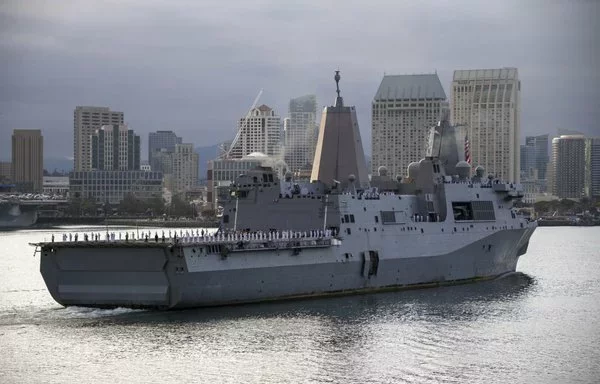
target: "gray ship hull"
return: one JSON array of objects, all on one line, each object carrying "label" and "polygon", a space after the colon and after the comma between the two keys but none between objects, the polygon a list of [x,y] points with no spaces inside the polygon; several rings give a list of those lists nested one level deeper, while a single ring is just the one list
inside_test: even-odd
[{"label": "gray ship hull", "polygon": [[[434,245],[423,243],[421,248],[417,242],[427,239],[416,234],[399,239],[407,244],[387,249],[370,247],[377,250],[376,258],[368,252],[353,254],[347,251],[356,248],[356,242],[343,239],[322,247],[296,247],[257,251],[238,251],[225,254],[210,251],[211,247],[200,244],[130,243],[45,243],[41,251],[41,271],[50,293],[57,302],[64,306],[121,307],[145,307],[166,309],[223,305],[297,298],[372,292],[383,290],[428,287],[469,282],[491,278],[515,271],[519,256],[524,253],[535,224],[525,228],[499,230],[476,234],[450,234],[437,238],[439,246],[444,247],[444,237],[450,237],[455,244],[459,237],[464,237],[464,245],[444,253],[433,254]],[[417,249],[409,255],[408,249]],[[473,241],[475,235],[480,239]]]}]

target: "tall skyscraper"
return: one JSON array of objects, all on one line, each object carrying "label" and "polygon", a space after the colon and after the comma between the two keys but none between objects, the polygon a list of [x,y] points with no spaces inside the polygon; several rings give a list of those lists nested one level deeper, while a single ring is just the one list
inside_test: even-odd
[{"label": "tall skyscraper", "polygon": [[385,166],[391,175],[405,175],[409,164],[425,157],[429,132],[431,127],[437,123],[448,106],[445,93],[437,74],[422,74],[420,75],[388,75],[384,76],[372,103],[372,149],[371,172],[376,176],[379,166]]},{"label": "tall skyscraper", "polygon": [[125,125],[116,125],[105,125],[95,131],[91,138],[92,150],[92,162],[91,166],[93,170],[140,170],[140,137]]},{"label": "tall skyscraper", "polygon": [[520,123],[520,82],[518,78],[518,72],[516,68],[504,68],[502,69],[463,70],[456,70],[453,77],[451,99],[451,122],[455,125],[465,125],[470,143],[472,162],[474,167],[481,165],[485,168],[486,172],[508,181],[520,182],[520,149],[519,145]]},{"label": "tall skyscraper", "polygon": [[12,170],[12,163],[10,162],[0,162],[0,183],[4,183],[12,180],[12,175],[13,177]]},{"label": "tall skyscraper", "polygon": [[587,195],[590,197],[600,197],[600,138],[591,138],[586,141],[586,183]]},{"label": "tall skyscraper", "polygon": [[176,144],[173,154],[173,181],[175,193],[180,193],[191,189],[197,186],[198,182],[199,154],[194,151],[193,144],[189,143],[183,144]]},{"label": "tall skyscraper", "polygon": [[531,145],[520,145],[520,167],[521,177],[527,179],[532,179],[536,175],[540,175],[537,171],[536,164],[536,156],[535,147]]},{"label": "tall skyscraper", "polygon": [[281,137],[281,118],[269,107],[263,104],[260,107],[252,109],[249,115],[240,119],[238,123],[238,132],[229,151],[229,158],[242,158],[252,153],[257,152],[276,157],[281,155],[280,147]]},{"label": "tall skyscraper", "polygon": [[553,179],[552,193],[560,198],[580,198],[585,196],[585,171],[586,167],[585,154],[586,140],[583,135],[563,135],[552,140],[552,149]]},{"label": "tall skyscraper", "polygon": [[12,182],[16,184],[18,190],[25,192],[41,192],[43,187],[43,137],[40,130],[34,130],[14,129],[12,137]]},{"label": "tall skyscraper", "polygon": [[165,172],[166,171],[160,168],[160,156],[154,156],[159,152],[164,151],[172,153],[175,152],[175,146],[182,143],[182,138],[177,136],[173,131],[158,131],[149,133],[148,148],[148,160],[152,170]]},{"label": "tall skyscraper", "polygon": [[92,166],[91,145],[91,136],[104,125],[124,124],[124,116],[123,112],[117,112],[111,111],[106,107],[80,106],[76,106],[74,113],[74,171],[78,171],[91,170]]},{"label": "tall skyscraper", "polygon": [[547,133],[546,135],[532,136],[527,136],[525,142],[526,146],[533,147],[534,155],[533,162],[538,174],[538,179],[542,180],[546,180],[546,171],[549,159],[549,136]]},{"label": "tall skyscraper", "polygon": [[284,158],[290,172],[296,173],[304,169],[312,168],[313,161],[316,142],[316,115],[317,103],[315,95],[307,95],[290,100],[289,107],[289,119],[285,119],[284,129],[285,133],[285,154]]}]

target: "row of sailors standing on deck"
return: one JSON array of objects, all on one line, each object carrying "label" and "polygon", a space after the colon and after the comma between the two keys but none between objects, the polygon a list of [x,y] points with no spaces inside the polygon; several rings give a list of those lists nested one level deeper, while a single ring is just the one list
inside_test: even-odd
[{"label": "row of sailors standing on deck", "polygon": [[431,221],[435,222],[439,222],[440,220],[439,214],[436,213],[431,220],[430,216],[418,214],[416,213],[411,216],[411,219],[415,222],[431,222]]},{"label": "row of sailors standing on deck", "polygon": [[[170,240],[184,242],[197,242],[204,241],[208,242],[227,241],[277,240],[299,239],[306,238],[328,238],[336,235],[336,231],[329,229],[324,230],[296,231],[271,231],[267,232],[259,231],[255,232],[239,231],[234,233],[222,232],[214,234],[209,234],[208,231],[200,230],[186,230],[188,231],[178,230],[168,231],[168,238],[163,230],[161,237],[156,231],[153,236],[150,231],[141,233],[138,237],[138,241],[142,241],[146,242],[154,240],[156,242]],[[106,240],[106,242],[136,240],[136,236],[135,232],[116,233],[114,232],[106,232],[103,240],[100,233],[83,233],[83,242]],[[63,241],[76,242],[79,240],[79,233],[65,233],[61,236]],[[54,241],[54,234],[51,239]]]},{"label": "row of sailors standing on deck", "polygon": [[290,239],[313,238],[327,238],[333,236],[334,232],[329,229],[324,230],[296,231],[276,231],[262,232],[264,231],[250,232],[220,233],[215,236],[211,236],[210,240],[214,239],[217,241],[240,241],[263,240],[285,240]]}]

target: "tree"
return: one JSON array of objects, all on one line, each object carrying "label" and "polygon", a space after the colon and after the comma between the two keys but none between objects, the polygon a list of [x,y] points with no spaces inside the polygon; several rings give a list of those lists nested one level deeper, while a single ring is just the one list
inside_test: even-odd
[{"label": "tree", "polygon": [[160,197],[153,197],[147,201],[148,208],[152,215],[158,216],[163,214],[164,212],[165,214],[165,204],[164,200]]},{"label": "tree", "polygon": [[194,213],[193,208],[178,195],[172,196],[171,203],[169,209],[170,216],[187,217],[193,217]]}]

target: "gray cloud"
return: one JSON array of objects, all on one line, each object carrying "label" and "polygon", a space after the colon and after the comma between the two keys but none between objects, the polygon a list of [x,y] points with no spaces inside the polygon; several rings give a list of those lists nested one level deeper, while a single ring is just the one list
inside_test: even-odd
[{"label": "gray cloud", "polygon": [[366,152],[370,152],[370,103],[384,72],[391,74],[438,72],[448,95],[453,69],[518,67],[522,83],[522,134],[555,133],[558,128],[569,128],[600,136],[600,94],[597,68],[599,55],[597,37],[600,33],[595,17],[600,9],[596,1],[412,2],[380,2],[371,4],[355,1],[340,3],[313,1],[291,5],[278,1],[172,1],[7,1],[0,6],[0,158],[9,158],[11,133],[14,128],[42,128],[48,156],[72,156],[72,116],[75,105],[101,105],[125,112],[126,121],[146,140],[148,131],[171,128],[196,145],[210,145],[233,137],[237,119],[244,114],[261,87],[264,91],[261,101],[274,107],[281,116],[286,115],[288,98],[308,93],[317,93],[319,105],[331,104],[334,96],[333,69],[342,69],[341,89],[347,103],[356,105]]}]

